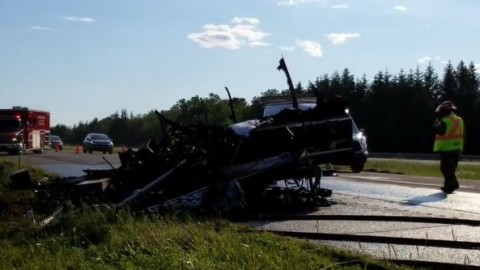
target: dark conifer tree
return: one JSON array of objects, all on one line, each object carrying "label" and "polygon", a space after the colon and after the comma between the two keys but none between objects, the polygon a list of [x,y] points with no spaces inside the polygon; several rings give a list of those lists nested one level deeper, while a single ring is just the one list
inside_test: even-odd
[{"label": "dark conifer tree", "polygon": [[442,83],[440,88],[439,89],[439,94],[437,95],[439,98],[439,103],[440,103],[446,100],[450,100],[455,102],[457,100],[458,86],[455,74],[455,71],[450,61],[449,61],[445,68],[444,69],[444,73]]}]

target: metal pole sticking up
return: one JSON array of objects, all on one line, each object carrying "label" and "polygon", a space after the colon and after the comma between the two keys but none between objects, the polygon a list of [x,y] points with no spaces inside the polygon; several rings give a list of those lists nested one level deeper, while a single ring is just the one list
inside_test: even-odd
[{"label": "metal pole sticking up", "polygon": [[226,90],[228,95],[230,108],[231,112],[231,120],[232,120],[234,124],[235,122],[236,124],[237,120],[234,108],[233,99],[231,97],[229,89],[226,86],[225,88]]},{"label": "metal pole sticking up", "polygon": [[287,82],[289,87],[289,90],[291,95],[292,103],[292,107],[296,109],[298,109],[298,103],[294,87],[293,88],[293,84],[285,62],[283,56],[282,57],[279,62],[279,67],[278,65],[277,70],[282,70],[284,71],[287,78]]}]

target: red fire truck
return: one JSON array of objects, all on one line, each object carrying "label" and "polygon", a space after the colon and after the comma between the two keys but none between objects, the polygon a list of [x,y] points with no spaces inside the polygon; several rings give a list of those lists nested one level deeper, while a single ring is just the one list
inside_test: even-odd
[{"label": "red fire truck", "polygon": [[46,111],[33,110],[26,107],[13,106],[12,109],[0,109],[0,152],[7,152],[11,155],[29,151],[36,153],[42,153],[48,146],[48,138],[50,131],[50,113]]}]

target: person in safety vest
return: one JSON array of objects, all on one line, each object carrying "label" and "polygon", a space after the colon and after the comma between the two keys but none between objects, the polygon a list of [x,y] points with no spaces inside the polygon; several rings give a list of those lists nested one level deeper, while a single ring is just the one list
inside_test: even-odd
[{"label": "person in safety vest", "polygon": [[450,101],[445,101],[438,106],[435,111],[437,118],[435,122],[435,132],[436,134],[433,151],[440,154],[440,169],[444,177],[444,184],[441,190],[448,194],[459,188],[459,184],[455,174],[458,165],[459,159],[464,147],[464,124],[463,119],[455,114],[456,106]]}]

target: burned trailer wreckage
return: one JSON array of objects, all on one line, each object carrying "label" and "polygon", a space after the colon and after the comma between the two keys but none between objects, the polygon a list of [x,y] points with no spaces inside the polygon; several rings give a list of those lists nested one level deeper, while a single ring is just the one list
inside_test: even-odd
[{"label": "burned trailer wreckage", "polygon": [[[162,130],[161,140],[157,141],[152,137],[140,148],[119,153],[121,167],[108,170],[86,170],[83,177],[60,180],[51,185],[59,193],[58,198],[71,200],[74,205],[91,204],[106,204],[115,209],[126,207],[157,213],[172,210],[202,210],[226,213],[258,208],[267,205],[297,203],[312,206],[330,205],[326,198],[331,195],[331,191],[320,187],[322,172],[319,165],[327,162],[336,155],[350,154],[353,150],[352,133],[352,120],[346,112],[343,102],[335,98],[322,103],[310,110],[299,110],[292,84],[283,57],[278,68],[285,71],[292,96],[292,108],[286,109],[271,117],[236,123],[226,128],[205,123],[188,126],[170,119],[156,111]],[[230,102],[233,102],[227,87],[226,88]],[[236,115],[232,107],[232,120]]]}]

